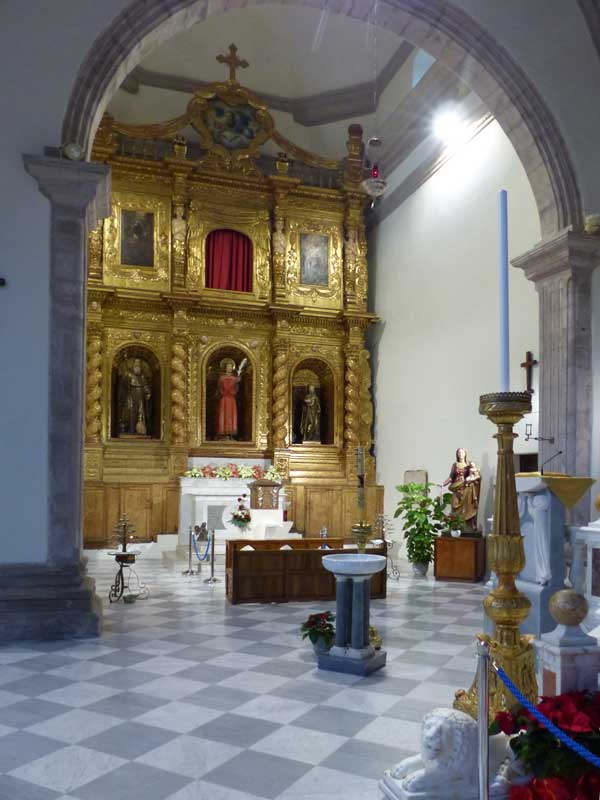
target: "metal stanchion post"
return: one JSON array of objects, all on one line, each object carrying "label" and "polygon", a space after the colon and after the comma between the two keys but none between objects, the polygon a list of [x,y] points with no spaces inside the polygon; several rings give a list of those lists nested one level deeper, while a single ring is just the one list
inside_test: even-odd
[{"label": "metal stanchion post", "polygon": [[210,535],[211,537],[211,542],[210,546],[211,550],[211,573],[209,578],[204,580],[205,583],[212,584],[219,582],[219,580],[214,576],[215,558],[215,531],[213,530]]},{"label": "metal stanchion post", "polygon": [[489,800],[489,664],[490,660],[489,645],[483,641],[478,641],[477,646],[478,665],[477,670],[478,696],[478,711],[477,722],[478,726],[479,762],[479,800]]},{"label": "metal stanchion post", "polygon": [[199,574],[199,570],[195,571],[192,565],[192,541],[193,531],[192,526],[189,526],[188,556],[188,569],[182,572],[183,575],[192,575]]}]

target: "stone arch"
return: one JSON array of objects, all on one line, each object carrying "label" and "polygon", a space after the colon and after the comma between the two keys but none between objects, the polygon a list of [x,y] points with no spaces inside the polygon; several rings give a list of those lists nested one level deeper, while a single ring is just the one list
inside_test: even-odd
[{"label": "stone arch", "polygon": [[[581,200],[573,165],[557,124],[535,87],[505,49],[484,29],[467,14],[444,0],[389,0],[379,7],[377,25],[391,30],[429,53],[454,72],[481,98],[507,135],[523,165],[535,196],[543,236],[547,237],[569,225],[579,230],[582,222]],[[259,4],[264,0],[221,0],[217,3],[200,0],[136,0],[114,19],[95,41],[81,65],[70,96],[63,125],[63,142],[78,142],[90,153],[94,135],[108,102],[124,79],[156,46],[210,15],[220,14],[237,7]],[[367,21],[371,12],[370,3],[349,3],[345,0],[270,0],[274,2],[319,8],[328,7],[332,12]]]}]

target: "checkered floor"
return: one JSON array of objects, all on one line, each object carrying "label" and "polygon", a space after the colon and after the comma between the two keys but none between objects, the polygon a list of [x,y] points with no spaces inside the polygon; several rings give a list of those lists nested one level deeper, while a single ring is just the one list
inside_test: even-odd
[{"label": "checkered floor", "polygon": [[[369,678],[318,672],[310,645],[301,641],[298,627],[308,613],[334,607],[329,603],[310,604],[229,606],[224,596],[223,582],[211,587],[202,582],[207,575],[183,578],[180,568],[142,560],[138,570],[150,589],[149,599],[130,605],[105,603],[105,631],[100,640],[13,644],[0,647],[0,800],[254,800],[261,798],[285,800],[377,800],[380,796],[377,784],[384,770],[418,749],[420,720],[429,709],[450,704],[455,690],[469,685],[474,673],[473,636],[481,624],[482,586],[390,579],[388,599],[372,603],[372,620],[382,634],[389,664]],[[99,593],[105,598],[115,570],[111,563],[92,563]]]}]

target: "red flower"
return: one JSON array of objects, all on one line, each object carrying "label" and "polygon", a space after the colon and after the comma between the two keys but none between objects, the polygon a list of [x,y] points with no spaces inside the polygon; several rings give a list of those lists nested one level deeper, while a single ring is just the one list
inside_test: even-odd
[{"label": "red flower", "polygon": [[508,735],[514,735],[517,731],[517,727],[512,713],[508,712],[498,712],[496,715],[496,720],[502,732]]}]

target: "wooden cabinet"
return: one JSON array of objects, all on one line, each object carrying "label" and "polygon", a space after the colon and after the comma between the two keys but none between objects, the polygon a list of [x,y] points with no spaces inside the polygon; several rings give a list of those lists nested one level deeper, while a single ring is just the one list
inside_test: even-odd
[{"label": "wooden cabinet", "polygon": [[84,546],[102,548],[111,544],[115,527],[121,514],[126,513],[134,528],[136,538],[142,541],[151,541],[160,533],[176,532],[178,524],[179,486],[175,483],[122,484],[95,483],[86,482],[84,489],[83,520]]},{"label": "wooden cabinet", "polygon": [[436,580],[477,582],[483,579],[485,572],[485,538],[464,535],[460,537],[442,536],[435,539],[434,572]]}]

